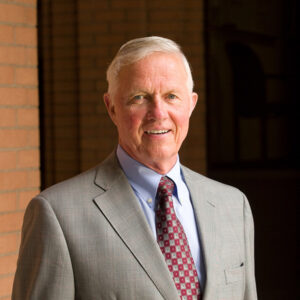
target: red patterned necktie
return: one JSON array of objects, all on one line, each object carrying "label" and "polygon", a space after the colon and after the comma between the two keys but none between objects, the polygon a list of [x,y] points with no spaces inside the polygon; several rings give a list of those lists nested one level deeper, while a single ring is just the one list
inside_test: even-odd
[{"label": "red patterned necktie", "polygon": [[157,192],[157,197],[158,203],[156,211],[156,223],[157,241],[164,256],[168,267],[171,273],[179,294],[182,300],[191,300],[200,299],[200,285],[195,266],[184,230],[179,220],[177,219],[173,204],[172,196],[174,187],[173,181],[167,177],[162,177],[159,184]]}]

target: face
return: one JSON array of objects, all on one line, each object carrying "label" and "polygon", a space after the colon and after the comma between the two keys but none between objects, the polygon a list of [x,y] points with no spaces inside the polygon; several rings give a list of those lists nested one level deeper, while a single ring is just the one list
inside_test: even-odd
[{"label": "face", "polygon": [[176,54],[157,52],[142,59],[137,62],[122,68],[119,74],[118,81],[118,85],[113,95],[105,94],[104,99],[110,116],[117,127],[119,136],[119,143],[126,152],[133,158],[147,166],[162,174],[167,173],[174,165],[177,159],[177,155],[183,141],[187,135],[189,124],[189,119],[197,101],[197,94],[191,92],[187,86],[187,75],[181,58]]}]

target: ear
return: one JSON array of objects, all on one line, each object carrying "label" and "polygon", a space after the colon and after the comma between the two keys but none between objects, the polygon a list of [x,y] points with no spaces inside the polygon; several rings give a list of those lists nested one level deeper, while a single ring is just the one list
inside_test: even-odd
[{"label": "ear", "polygon": [[103,98],[106,108],[111,119],[115,124],[115,116],[116,116],[115,112],[115,108],[112,102],[112,101],[111,97],[109,93],[105,93],[103,96]]},{"label": "ear", "polygon": [[191,100],[192,104],[191,102],[190,116],[191,115],[197,103],[198,99],[198,94],[194,92],[192,94]]}]

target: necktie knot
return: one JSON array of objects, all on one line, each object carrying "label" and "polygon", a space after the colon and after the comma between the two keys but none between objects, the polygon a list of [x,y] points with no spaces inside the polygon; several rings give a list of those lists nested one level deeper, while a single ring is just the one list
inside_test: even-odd
[{"label": "necktie knot", "polygon": [[174,183],[169,177],[165,176],[163,176],[160,181],[159,184],[157,192],[159,198],[164,197],[172,197],[173,192],[174,188]]}]

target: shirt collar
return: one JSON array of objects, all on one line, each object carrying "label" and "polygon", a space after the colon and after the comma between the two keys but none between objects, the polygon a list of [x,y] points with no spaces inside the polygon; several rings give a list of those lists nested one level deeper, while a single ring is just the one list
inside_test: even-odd
[{"label": "shirt collar", "polygon": [[[158,173],[135,160],[126,153],[120,145],[118,145],[117,152],[117,156],[121,166],[127,177],[132,187],[140,198],[144,201],[147,201],[150,206],[154,205],[157,190],[161,177],[164,176]],[[165,175],[172,179],[175,184],[175,188],[173,193],[178,199],[184,199],[179,196],[183,193],[184,185],[183,179],[180,166],[179,157],[177,157],[176,163],[172,169]]]}]

